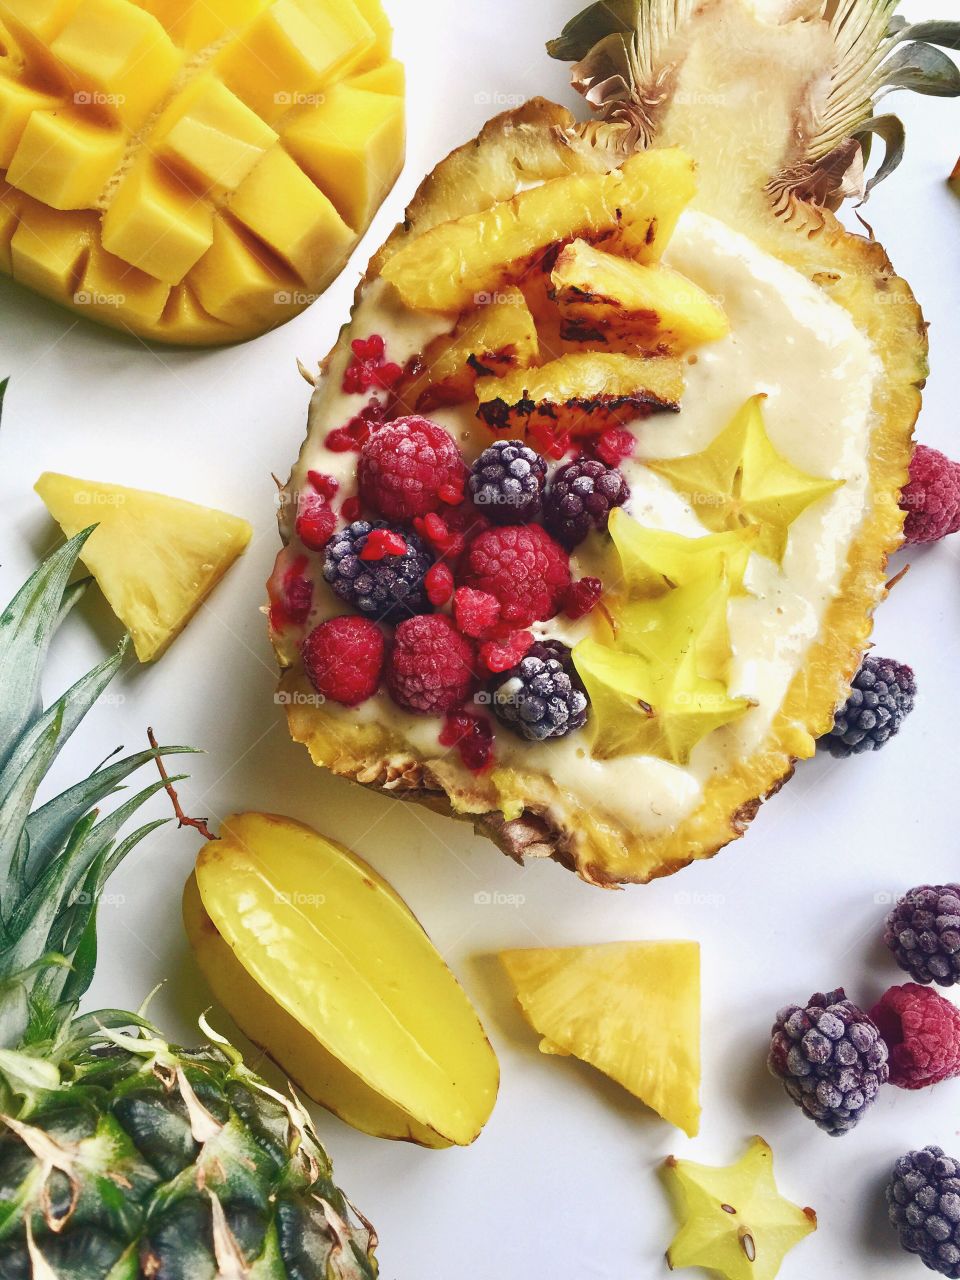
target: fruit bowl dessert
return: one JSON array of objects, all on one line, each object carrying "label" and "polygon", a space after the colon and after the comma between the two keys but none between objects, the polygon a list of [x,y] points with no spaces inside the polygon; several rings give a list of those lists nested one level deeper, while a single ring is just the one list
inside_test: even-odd
[{"label": "fruit bowl dessert", "polygon": [[513,857],[549,855],[596,885],[646,881],[708,856],[737,836],[830,727],[867,647],[872,612],[885,594],[885,561],[903,538],[898,494],[906,479],[927,360],[922,314],[878,242],[844,231],[831,209],[862,180],[863,147],[883,66],[899,37],[889,2],[854,0],[795,18],[733,0],[702,8],[649,1],[637,7],[638,29],[601,5],[575,19],[551,52],[578,61],[575,79],[603,115],[585,124],[543,99],[499,117],[428,176],[361,283],[352,316],[317,379],[307,439],[282,495],[282,549],[270,583],[271,625],[291,732],[320,765],[364,785],[468,819]]}]

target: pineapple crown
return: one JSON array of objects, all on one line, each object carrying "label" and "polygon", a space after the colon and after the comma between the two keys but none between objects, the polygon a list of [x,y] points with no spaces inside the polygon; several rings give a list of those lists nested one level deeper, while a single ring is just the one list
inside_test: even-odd
[{"label": "pineapple crown", "polygon": [[[897,115],[877,112],[878,103],[889,93],[899,89],[940,97],[960,97],[960,69],[942,49],[960,49],[960,21],[933,21],[910,24],[896,13],[899,0],[740,0],[737,6],[770,23],[822,24],[828,31],[831,51],[827,65],[820,59],[810,66],[806,89],[779,172],[770,176],[767,189],[777,213],[786,214],[797,200],[835,210],[846,197],[865,200],[874,186],[895,171],[904,154],[905,129]],[[673,79],[687,52],[685,29],[697,22],[704,11],[698,0],[599,0],[571,19],[547,48],[551,57],[573,63],[572,84],[606,121],[624,126],[624,146],[649,146],[671,101]],[[864,174],[874,138],[882,140],[885,155],[869,181]]]},{"label": "pineapple crown", "polygon": [[[148,822],[121,838],[123,826],[165,782],[160,778],[102,817],[96,806],[122,789],[126,779],[160,756],[190,750],[177,747],[147,749],[119,760],[108,759],[85,779],[31,812],[36,793],[60,750],[120,668],[130,639],[126,637],[114,652],[44,709],[39,688],[51,638],[91,581],[68,581],[92,528],[80,533],[43,561],[0,615],[0,1073],[10,1067],[19,1047],[54,1045],[61,1039],[93,977],[97,957],[96,928],[97,904],[107,879],[132,849],[164,820]],[[130,1014],[122,1014],[123,1024],[130,1025]]]}]

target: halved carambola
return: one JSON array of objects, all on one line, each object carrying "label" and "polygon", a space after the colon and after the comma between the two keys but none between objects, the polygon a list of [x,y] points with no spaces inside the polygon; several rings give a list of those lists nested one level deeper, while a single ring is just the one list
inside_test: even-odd
[{"label": "halved carambola", "polygon": [[[204,345],[251,337],[284,321],[315,299],[339,272],[400,171],[405,147],[402,67],[390,56],[392,33],[379,0],[0,0],[0,32],[9,32],[7,55],[0,60],[0,169],[7,170],[0,194],[0,268],[28,286],[103,323],[161,341]],[[41,224],[44,230],[25,255],[9,249],[21,223]],[[91,255],[97,257],[96,288],[84,278]],[[71,212],[85,215],[83,237]],[[34,205],[54,217],[38,218]]]}]

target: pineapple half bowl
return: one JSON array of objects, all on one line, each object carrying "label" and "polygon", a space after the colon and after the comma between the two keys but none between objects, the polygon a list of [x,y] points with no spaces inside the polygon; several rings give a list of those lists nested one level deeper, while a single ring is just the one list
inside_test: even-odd
[{"label": "pineapple half bowl", "polygon": [[[280,521],[283,544],[270,585],[272,629],[290,732],[321,767],[368,787],[469,821],[513,858],[550,857],[599,887],[650,880],[712,855],[738,836],[828,729],[868,646],[873,611],[884,598],[887,558],[903,541],[899,491],[906,480],[928,357],[922,311],[876,239],[846,232],[834,213],[844,196],[861,189],[870,133],[896,139],[896,128],[873,117],[873,102],[902,33],[888,0],[808,3],[802,11],[727,0],[708,5],[643,0],[632,7],[595,5],[570,23],[550,53],[575,62],[574,82],[599,114],[584,124],[560,106],[539,98],[496,118],[428,175],[362,280],[352,315],[316,381],[306,440],[284,491]],[[536,441],[543,424],[570,425],[576,439],[613,422],[636,436],[635,453],[622,464],[632,493],[605,533],[593,533],[572,553],[572,573],[603,578],[605,607],[574,623],[561,615],[535,624],[535,636],[565,641],[591,700],[586,727],[564,738],[534,745],[497,726],[494,767],[476,775],[439,742],[441,720],[408,715],[382,691],[353,710],[315,697],[299,656],[305,634],[345,608],[323,581],[323,556],[298,538],[295,513],[312,471],[336,477],[339,502],[356,494],[356,453],[330,450],[326,437],[367,402],[342,390],[352,342],[377,333],[405,375],[378,407],[387,417],[420,412],[446,426],[470,463],[496,436]],[[314,583],[311,615],[295,623],[282,605],[292,577]]]}]

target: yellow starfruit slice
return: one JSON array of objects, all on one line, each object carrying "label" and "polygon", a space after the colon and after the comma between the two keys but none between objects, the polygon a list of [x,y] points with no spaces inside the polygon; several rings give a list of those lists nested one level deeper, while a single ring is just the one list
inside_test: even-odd
[{"label": "yellow starfruit slice", "polygon": [[[216,994],[246,1034],[264,1048],[310,1097],[366,1132],[437,1147],[469,1144],[477,1137],[496,1103],[499,1067],[473,1006],[408,907],[376,872],[352,853],[298,822],[268,814],[246,813],[227,819],[219,840],[206,843],[198,856],[195,873],[202,914],[188,889],[186,911],[198,959]],[[205,945],[200,931],[214,929],[221,945]],[[220,968],[223,946],[232,953],[234,965]]]},{"label": "yellow starfruit slice", "polygon": [[515,950],[500,953],[525,1018],[542,1037],[541,1052],[574,1055],[611,1077],[672,1124],[694,1137],[699,1129],[700,1049],[700,951],[695,941],[609,943],[593,946]]},{"label": "yellow starfruit slice", "polygon": [[643,526],[620,507],[610,512],[609,531],[621,561],[622,578],[616,587],[630,597],[661,594],[667,588],[686,585],[708,574],[718,580],[725,575],[733,590],[741,589],[749,557],[756,548],[761,530],[755,525],[746,525],[729,532],[691,537]]}]

